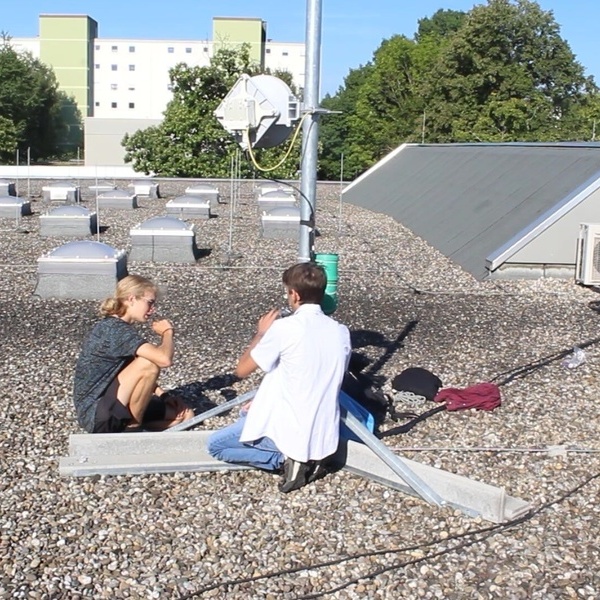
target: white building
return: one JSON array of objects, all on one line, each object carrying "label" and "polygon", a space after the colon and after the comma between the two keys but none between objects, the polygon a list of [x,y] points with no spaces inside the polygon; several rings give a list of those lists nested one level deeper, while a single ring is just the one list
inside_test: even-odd
[{"label": "white building", "polygon": [[[96,39],[94,45],[94,95],[93,118],[116,118],[161,119],[168,102],[172,99],[169,70],[181,62],[191,66],[208,66],[214,53],[213,41],[184,40],[144,40]],[[272,71],[279,70],[290,71],[296,84],[301,89],[304,84],[304,73],[305,47],[303,43],[287,43],[267,42],[265,46],[265,57],[264,66]]]},{"label": "white building", "polygon": [[[40,35],[36,38],[12,38],[11,43],[16,50],[28,52],[53,68],[61,89],[73,98],[84,120],[86,164],[123,164],[122,135],[159,122],[172,95],[169,74],[171,68],[180,63],[192,66],[207,66],[215,52],[221,47],[238,47],[244,43],[248,46],[251,58],[263,69],[289,71],[299,91],[304,87],[305,43],[275,42],[266,38],[266,22],[256,18],[213,17],[213,40],[201,40],[106,39],[98,36],[98,23],[86,15],[40,15]],[[77,129],[81,126],[74,119],[70,126]]]}]

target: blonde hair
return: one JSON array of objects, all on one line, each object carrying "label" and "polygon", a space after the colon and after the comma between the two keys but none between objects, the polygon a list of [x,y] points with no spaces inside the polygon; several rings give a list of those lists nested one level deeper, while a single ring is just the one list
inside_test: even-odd
[{"label": "blonde hair", "polygon": [[122,317],[126,311],[126,306],[125,302],[130,296],[141,297],[148,291],[157,293],[157,286],[149,279],[136,275],[128,275],[119,281],[116,288],[114,296],[108,298],[103,301],[100,307],[100,315],[104,317],[109,316],[115,316]]}]

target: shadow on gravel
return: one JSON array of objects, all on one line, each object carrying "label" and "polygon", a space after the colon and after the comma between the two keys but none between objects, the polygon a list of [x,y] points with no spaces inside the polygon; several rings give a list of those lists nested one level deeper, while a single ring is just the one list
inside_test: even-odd
[{"label": "shadow on gravel", "polygon": [[418,324],[418,320],[412,320],[407,323],[394,340],[387,340],[385,336],[379,332],[368,330],[357,330],[351,331],[351,342],[354,349],[370,346],[381,348],[384,350],[381,356],[366,368],[370,361],[368,358],[359,353],[353,353],[354,360],[357,361],[361,360],[366,361],[360,371],[365,369],[364,374],[370,377],[376,385],[382,385],[381,376],[378,374],[385,365],[403,345],[404,340],[412,333]]},{"label": "shadow on gravel", "polygon": [[[197,413],[208,410],[219,405],[209,398],[204,392],[208,391],[219,390],[224,402],[234,398],[239,394],[235,390],[231,388],[232,384],[240,380],[232,374],[225,374],[211,377],[204,381],[199,381],[193,382],[179,386],[171,390],[175,394],[182,397]],[[223,415],[227,414],[226,411]]]}]

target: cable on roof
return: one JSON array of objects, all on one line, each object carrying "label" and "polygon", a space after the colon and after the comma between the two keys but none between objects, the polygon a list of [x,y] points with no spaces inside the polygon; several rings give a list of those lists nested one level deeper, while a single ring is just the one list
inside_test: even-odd
[{"label": "cable on roof", "polygon": [[297,597],[297,600],[311,600],[335,593],[365,579],[371,579],[385,572],[417,564],[455,552],[481,542],[497,533],[527,522],[535,516],[558,504],[563,502],[600,477],[600,472],[588,477],[580,483],[555,499],[547,502],[518,518],[507,522],[460,534],[449,536],[444,539],[439,538],[419,545],[400,548],[391,548],[368,552],[358,553],[340,558],[313,564],[275,571],[261,575],[218,582],[203,587],[185,596],[180,596],[181,600],[188,600],[218,588],[234,586],[320,568],[337,565],[359,558],[379,556],[387,554],[398,554],[417,550],[465,538],[470,538],[449,548],[434,552],[422,557],[396,563],[387,567],[381,567],[364,575],[348,580],[333,589]]}]

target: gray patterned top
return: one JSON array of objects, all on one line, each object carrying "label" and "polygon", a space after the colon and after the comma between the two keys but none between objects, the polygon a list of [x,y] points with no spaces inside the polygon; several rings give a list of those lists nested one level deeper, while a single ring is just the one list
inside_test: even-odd
[{"label": "gray patterned top", "polygon": [[146,342],[133,326],[116,317],[106,317],[96,324],[84,342],[75,369],[73,398],[79,425],[87,431],[92,432],[94,427],[96,408],[96,404],[110,384],[121,370],[134,358],[139,347]]}]

